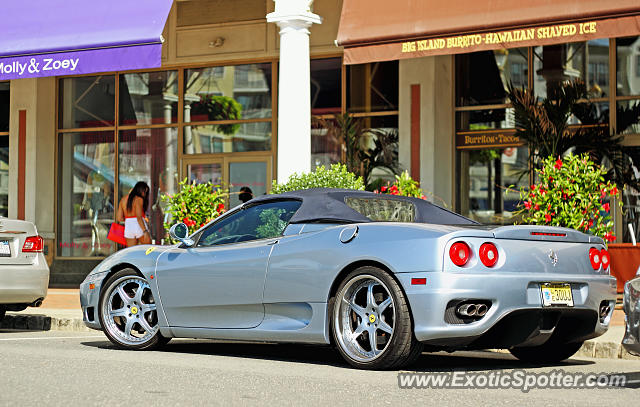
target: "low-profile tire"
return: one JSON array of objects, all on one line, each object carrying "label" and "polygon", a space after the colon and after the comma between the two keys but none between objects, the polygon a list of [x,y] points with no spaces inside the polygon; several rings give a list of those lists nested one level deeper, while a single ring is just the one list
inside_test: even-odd
[{"label": "low-profile tire", "polygon": [[543,344],[544,345],[528,347],[516,347],[509,349],[510,353],[521,361],[540,364],[560,362],[569,358],[575,354],[580,349],[584,342],[564,343],[559,343],[555,341],[549,341]]},{"label": "low-profile tire", "polygon": [[371,266],[363,266],[348,274],[337,289],[336,294],[330,301],[331,330],[333,341],[342,357],[352,366],[363,369],[381,370],[402,368],[412,363],[420,356],[423,346],[415,337],[413,330],[413,324],[408,301],[399,284],[385,271]]},{"label": "low-profile tire", "polygon": [[127,268],[115,273],[104,283],[99,302],[99,318],[103,331],[110,341],[121,349],[140,350],[148,350],[157,348],[169,342],[170,338],[163,337],[159,331],[156,304],[150,287],[146,279],[131,268]]}]

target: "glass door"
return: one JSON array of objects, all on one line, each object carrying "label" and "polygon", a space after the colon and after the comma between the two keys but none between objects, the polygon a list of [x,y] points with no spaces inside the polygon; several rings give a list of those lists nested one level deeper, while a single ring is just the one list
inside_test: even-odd
[{"label": "glass door", "polygon": [[264,195],[270,190],[272,179],[272,157],[268,155],[253,155],[241,157],[232,157],[210,158],[203,157],[183,159],[183,180],[185,176],[190,182],[203,183],[210,182],[215,185],[229,190],[229,197],[227,201],[227,207],[232,208],[253,197]]}]

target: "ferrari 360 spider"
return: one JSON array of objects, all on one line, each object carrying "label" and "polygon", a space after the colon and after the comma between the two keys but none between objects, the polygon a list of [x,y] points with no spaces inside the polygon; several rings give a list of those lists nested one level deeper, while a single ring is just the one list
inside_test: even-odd
[{"label": "ferrari 360 spider", "polygon": [[348,363],[362,369],[397,369],[412,362],[424,351],[505,348],[522,361],[553,362],[571,357],[587,339],[602,335],[608,328],[616,297],[616,280],[609,275],[609,257],[602,239],[569,229],[537,226],[485,226],[420,199],[349,190],[313,189],[256,198],[233,209],[188,236],[185,224],[175,224],[169,233],[181,243],[170,246],[138,246],[117,252],[100,263],[81,284],[81,302],[86,326],[103,331],[116,346],[128,349],[151,349],[168,342],[170,338],[208,338],[234,340],[333,344]]}]

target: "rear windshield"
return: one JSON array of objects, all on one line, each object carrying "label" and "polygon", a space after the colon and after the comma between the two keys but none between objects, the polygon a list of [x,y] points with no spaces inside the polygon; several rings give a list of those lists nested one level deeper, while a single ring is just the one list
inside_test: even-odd
[{"label": "rear windshield", "polygon": [[372,221],[387,222],[414,222],[416,211],[414,204],[410,202],[402,200],[388,199],[362,198],[346,197],[345,202],[349,207],[355,210]]}]

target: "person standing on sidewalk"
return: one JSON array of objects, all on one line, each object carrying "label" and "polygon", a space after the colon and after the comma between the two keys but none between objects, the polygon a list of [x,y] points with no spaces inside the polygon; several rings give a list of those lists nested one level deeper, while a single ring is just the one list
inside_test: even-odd
[{"label": "person standing on sidewalk", "polygon": [[151,244],[151,239],[150,234],[145,217],[145,213],[149,202],[149,194],[150,188],[145,182],[141,181],[135,184],[134,188],[130,191],[128,195],[122,198],[119,203],[117,213],[117,220],[124,223],[125,228],[124,235],[128,247],[140,244]]}]

